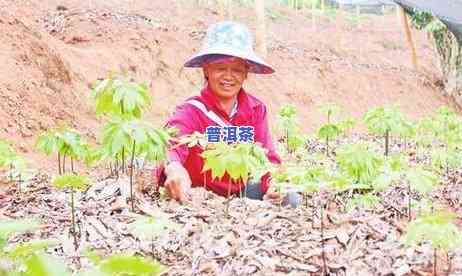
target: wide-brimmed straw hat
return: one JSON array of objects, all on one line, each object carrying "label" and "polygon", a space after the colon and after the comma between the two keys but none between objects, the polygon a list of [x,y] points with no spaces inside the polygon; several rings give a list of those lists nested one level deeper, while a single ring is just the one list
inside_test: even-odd
[{"label": "wide-brimmed straw hat", "polygon": [[260,74],[271,74],[275,70],[262,59],[256,55],[253,49],[253,39],[251,34],[247,27],[239,23],[230,21],[220,22],[209,27],[201,49],[198,53],[193,56],[185,63],[184,67],[200,67],[209,60],[215,58],[219,55],[237,57],[246,60],[249,67],[249,72]]}]

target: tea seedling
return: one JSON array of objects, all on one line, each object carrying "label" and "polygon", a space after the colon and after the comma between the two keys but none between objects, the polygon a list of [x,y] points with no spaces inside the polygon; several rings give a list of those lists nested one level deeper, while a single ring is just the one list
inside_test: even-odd
[{"label": "tea seedling", "polygon": [[364,116],[364,121],[369,131],[375,134],[379,135],[383,135],[385,140],[384,153],[387,156],[389,153],[389,145],[390,135],[394,134],[398,134],[402,132],[406,128],[407,122],[402,114],[397,107],[393,106],[388,106],[386,107],[379,107],[369,110]]},{"label": "tea seedling", "polygon": [[139,84],[132,81],[127,77],[117,76],[119,77],[114,77],[110,76],[109,78],[103,80],[96,84],[92,91],[92,96],[96,105],[96,115],[115,115],[120,117],[141,118],[142,111],[151,105],[151,98],[147,86],[143,84]]},{"label": "tea seedling", "polygon": [[422,167],[416,167],[410,169],[406,173],[406,179],[408,183],[408,215],[409,221],[412,220],[412,214],[411,210],[412,204],[412,199],[411,194],[413,190],[420,194],[424,195],[432,191],[437,184],[439,179],[437,175],[436,175],[430,171],[426,170]]},{"label": "tea seedling", "polygon": [[452,223],[456,217],[455,214],[444,212],[438,212],[434,214],[426,214],[419,217],[408,225],[404,239],[405,246],[418,245],[422,243],[422,242],[429,241],[435,250],[433,265],[433,274],[437,276],[437,259],[436,250],[440,250],[447,252],[461,245],[462,245],[462,234],[456,225]]},{"label": "tea seedling", "polygon": [[327,119],[326,123],[319,128],[318,132],[318,136],[320,139],[324,139],[326,144],[326,155],[329,155],[329,140],[338,136],[341,132],[341,130],[339,126],[333,122],[333,118],[332,117],[340,111],[340,109],[337,105],[330,103],[329,103],[320,107],[321,112],[322,112],[326,115]]},{"label": "tea seedling", "polygon": [[92,257],[90,260],[94,263],[95,267],[81,273],[80,276],[114,276],[118,275],[131,276],[154,276],[162,274],[166,269],[163,265],[160,264],[156,261],[148,259],[143,257],[133,256],[126,254],[120,254],[111,256],[104,259],[96,254],[91,253]]},{"label": "tea seedling", "polygon": [[[245,186],[250,176],[255,176],[256,172],[261,171],[261,169],[266,167],[269,162],[266,156],[265,149],[255,144],[250,143],[236,144],[217,143],[215,144],[210,144],[208,149],[205,150],[201,155],[204,160],[203,173],[210,171],[213,179],[221,179],[227,174],[231,180],[228,184],[228,197],[231,197],[231,185],[240,185],[241,189]],[[229,201],[228,199],[226,207],[226,214],[228,214]]]},{"label": "tea seedling", "polygon": [[[128,120],[141,118],[142,111],[151,105],[151,98],[149,94],[147,86],[143,84],[139,84],[130,80],[126,77],[119,76],[114,78],[111,76],[108,78],[103,80],[96,85],[92,91],[92,95],[96,105],[96,114],[99,115],[105,114],[110,116],[123,118]],[[125,147],[122,147],[120,158],[122,162],[122,172],[125,172]]]},{"label": "tea seedling", "polygon": [[[37,221],[29,220],[7,220],[0,222],[0,258],[4,261],[0,263],[0,275],[22,275],[33,276],[38,275],[63,276],[70,275],[63,264],[47,254],[43,253],[43,250],[58,243],[54,241],[44,240],[31,241],[8,247],[6,243],[9,237],[15,234],[32,231],[39,228],[39,224]],[[3,265],[8,265],[5,267],[1,266]]]},{"label": "tea seedling", "polygon": [[353,179],[357,185],[362,184],[362,187],[369,186],[376,177],[380,174],[384,161],[382,157],[370,150],[366,144],[348,144],[340,147],[337,151],[337,158],[336,156],[340,171]]},{"label": "tea seedling", "polygon": [[145,217],[141,216],[134,222],[128,225],[128,228],[131,233],[140,239],[147,240],[151,240],[151,247],[152,255],[155,256],[154,239],[160,236],[167,234],[172,230],[179,230],[179,226],[176,224],[170,221],[166,214],[159,211],[154,217]]},{"label": "tea seedling", "polygon": [[286,149],[287,153],[291,153],[295,151],[304,144],[304,139],[301,133],[299,123],[297,119],[296,114],[297,113],[296,108],[292,105],[286,105],[281,108],[278,114],[277,119],[277,128],[278,132],[282,135],[282,139],[286,145]]},{"label": "tea seedling", "polygon": [[134,210],[133,185],[133,180],[134,160],[135,156],[144,156],[146,160],[157,161],[166,159],[166,149],[170,136],[168,131],[163,129],[157,129],[142,121],[135,119],[127,120],[113,116],[104,129],[102,140],[102,155],[103,159],[116,159],[123,154],[125,148],[130,149],[129,153],[131,154],[130,169],[130,193],[132,210]]},{"label": "tea seedling", "polygon": [[60,128],[48,130],[44,133],[39,136],[36,143],[36,147],[40,150],[42,150],[45,154],[50,155],[56,152],[58,159],[58,173],[61,174],[66,173],[66,157],[70,157],[71,165],[71,171],[74,172],[74,160],[84,159],[88,152],[89,146],[84,142],[79,133],[72,129],[65,127]]},{"label": "tea seedling", "polygon": [[77,238],[76,227],[75,210],[74,195],[75,191],[83,191],[89,184],[89,180],[85,176],[73,175],[67,174],[69,175],[64,175],[56,177],[53,181],[54,186],[59,189],[70,189],[70,197],[71,213],[72,231],[74,239],[74,244],[77,248]]},{"label": "tea seedling", "polygon": [[17,179],[17,183],[18,191],[21,192],[21,183],[23,179],[30,177],[31,170],[26,169],[26,163],[25,159],[17,154],[13,149],[9,142],[4,140],[0,140],[0,169],[8,169],[7,173],[11,182],[15,179]]}]

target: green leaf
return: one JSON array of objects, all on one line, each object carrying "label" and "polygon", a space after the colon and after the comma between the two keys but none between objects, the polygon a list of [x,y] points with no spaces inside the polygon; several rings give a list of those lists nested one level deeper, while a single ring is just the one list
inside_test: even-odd
[{"label": "green leaf", "polygon": [[131,154],[133,148],[133,144],[135,141],[135,156],[144,155],[147,160],[151,161],[166,160],[167,151],[166,151],[170,138],[168,130],[154,128],[147,123],[136,119],[127,119],[112,117],[104,129],[102,139],[103,151],[102,155],[104,159],[109,157],[114,159],[122,155],[122,150],[125,149],[125,155]]},{"label": "green leaf", "polygon": [[410,169],[406,174],[406,178],[410,185],[412,189],[422,194],[426,194],[432,191],[438,183],[439,177],[430,171],[426,170],[421,167],[416,167]]},{"label": "green leaf", "polygon": [[48,255],[44,254],[35,254],[30,257],[25,262],[26,272],[22,275],[29,276],[62,276],[71,275],[67,270],[63,263],[52,257]]},{"label": "green leaf", "polygon": [[82,191],[86,189],[87,188],[89,184],[89,180],[87,177],[79,175],[69,174],[65,174],[67,175],[58,176],[54,178],[53,182],[53,186],[54,186],[59,189],[64,189],[69,188]]},{"label": "green leaf", "polygon": [[379,107],[369,110],[364,116],[364,121],[369,131],[375,134],[380,135],[384,135],[387,131],[391,134],[408,134],[408,132],[413,125],[407,121],[404,116],[399,109],[395,106],[387,106],[385,107]]},{"label": "green leaf", "polygon": [[395,175],[386,173],[383,173],[373,180],[372,185],[373,189],[376,191],[385,191],[397,177]]},{"label": "green leaf", "polygon": [[163,235],[167,233],[172,230],[178,230],[180,229],[178,225],[170,221],[167,215],[160,212],[154,217],[142,217],[138,219],[134,222],[128,225],[128,230],[132,233],[137,237],[141,239],[151,240]]},{"label": "green leaf", "polygon": [[11,258],[15,259],[19,259],[27,257],[33,254],[38,251],[40,251],[49,247],[54,246],[59,244],[57,241],[53,240],[37,240],[35,241],[31,241],[26,243],[22,243],[9,250],[8,249],[7,255]]},{"label": "green leaf", "polygon": [[434,214],[425,214],[419,217],[408,225],[404,238],[404,242],[406,246],[417,244],[417,245],[425,241],[430,241],[433,247],[447,252],[462,245],[462,234],[456,225],[452,223],[456,217],[456,214],[445,212],[438,212]]},{"label": "green leaf", "polygon": [[141,118],[141,111],[147,108],[151,103],[151,98],[148,92],[147,86],[138,84],[120,76],[114,78],[110,77],[104,80],[95,87],[93,91],[93,98],[95,101],[97,115],[101,114],[114,115],[127,118]]},{"label": "green leaf", "polygon": [[341,131],[339,127],[337,125],[330,123],[331,124],[326,124],[322,126],[321,127],[318,131],[318,137],[321,139],[335,138],[336,137],[339,135],[340,135]]},{"label": "green leaf", "polygon": [[431,156],[432,166],[438,170],[439,170],[446,167],[455,169],[461,166],[461,159],[462,157],[460,152],[456,150],[451,150],[447,148],[433,148],[431,152]]},{"label": "green leaf", "polygon": [[304,145],[304,139],[301,133],[300,125],[296,116],[296,108],[292,105],[284,105],[279,112],[277,119],[276,130],[281,138],[282,136],[285,143],[288,151],[291,152],[295,151],[299,148]]},{"label": "green leaf", "polygon": [[350,144],[344,145],[338,148],[336,158],[341,172],[362,184],[369,184],[379,175],[382,170],[384,162],[383,158],[379,155],[373,151],[369,150],[368,146],[364,144]]},{"label": "green leaf", "polygon": [[287,118],[292,118],[296,116],[297,111],[295,106],[290,104],[287,104],[282,106],[279,112],[279,116]]},{"label": "green leaf", "polygon": [[152,275],[158,275],[166,269],[157,262],[148,260],[145,258],[138,257],[126,255],[115,255],[101,262],[99,270],[108,275],[131,275],[135,276]]},{"label": "green leaf", "polygon": [[369,193],[365,194],[355,194],[351,200],[347,203],[347,205],[346,210],[350,211],[355,207],[361,207],[366,209],[371,210],[375,209],[380,202],[380,198],[377,196],[373,194]]},{"label": "green leaf", "polygon": [[340,130],[340,132],[345,134],[355,126],[356,122],[354,119],[350,118],[347,118],[337,123],[337,125]]},{"label": "green leaf", "polygon": [[95,265],[99,265],[103,259],[95,250],[94,250],[89,249],[84,252],[85,257],[86,257]]},{"label": "green leaf", "polygon": [[10,235],[15,233],[17,234],[29,231],[32,231],[38,228],[39,228],[40,224],[35,220],[25,219],[21,219],[23,220],[2,220],[0,223],[0,238],[4,239],[6,240]]},{"label": "green leaf", "polygon": [[209,146],[201,155],[204,160],[203,173],[210,170],[213,178],[222,178],[226,172],[233,181],[242,181],[245,183],[250,176],[254,176],[262,168],[267,166],[269,162],[266,156],[266,151],[258,145],[249,143],[241,144],[234,144],[218,143]]}]

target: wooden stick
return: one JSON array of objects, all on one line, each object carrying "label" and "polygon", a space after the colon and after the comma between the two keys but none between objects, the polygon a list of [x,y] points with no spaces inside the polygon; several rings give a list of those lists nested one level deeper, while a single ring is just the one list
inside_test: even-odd
[{"label": "wooden stick", "polygon": [[313,0],[311,3],[311,18],[312,28],[314,32],[316,29],[316,17],[315,13],[316,9],[316,4]]},{"label": "wooden stick", "polygon": [[264,0],[256,0],[255,3],[255,8],[257,20],[257,25],[256,40],[259,52],[263,57],[267,56],[266,35],[265,11]]},{"label": "wooden stick", "polygon": [[342,6],[343,5],[339,3],[336,12],[336,25],[335,23],[336,29],[336,51],[339,52],[341,51],[342,31],[341,30],[341,22],[343,19]]},{"label": "wooden stick", "polygon": [[403,7],[400,7],[400,10],[402,22],[404,29],[407,41],[411,50],[412,56],[412,62],[415,70],[418,70],[418,62],[417,57],[415,44],[413,40],[411,31],[409,25],[407,16],[405,11]]}]

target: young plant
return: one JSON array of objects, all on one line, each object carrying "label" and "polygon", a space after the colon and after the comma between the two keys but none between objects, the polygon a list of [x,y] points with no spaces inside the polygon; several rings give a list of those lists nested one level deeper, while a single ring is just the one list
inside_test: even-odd
[{"label": "young plant", "polygon": [[340,131],[344,136],[344,137],[348,136],[350,132],[354,127],[356,123],[356,121],[352,118],[345,118],[337,123],[337,125],[340,130]]},{"label": "young plant", "polygon": [[381,172],[384,162],[383,158],[375,152],[371,151],[366,144],[350,144],[341,146],[338,150],[336,158],[341,172],[354,180],[357,188],[370,188],[372,182]]},{"label": "young plant", "polygon": [[410,222],[412,219],[412,191],[415,191],[421,195],[425,195],[432,191],[439,182],[439,177],[432,172],[427,170],[422,167],[415,167],[410,169],[406,173],[406,178],[408,185],[408,218]]},{"label": "young plant", "polygon": [[[11,172],[13,169],[13,165],[14,161],[13,161],[17,156],[10,144],[10,143],[4,140],[0,140],[0,168],[8,168]],[[10,181],[12,181],[12,176],[10,173]]]},{"label": "young plant", "polygon": [[[256,144],[250,143],[233,144],[221,143],[214,144],[210,144],[206,150],[201,155],[204,160],[203,173],[210,171],[213,179],[222,179],[225,175],[229,176],[230,181],[228,183],[228,197],[231,197],[231,185],[240,185],[241,188],[247,184],[249,177],[258,177],[255,172],[261,172],[261,169],[267,167],[269,162],[267,158],[265,149]],[[226,200],[226,214],[228,217],[229,200]]]},{"label": "young plant", "polygon": [[450,169],[455,169],[459,168],[462,164],[462,152],[455,149],[451,150],[447,147],[437,147],[432,149],[431,154],[431,159],[432,167],[436,170],[442,172],[442,169],[445,169],[446,173],[449,173]]},{"label": "young plant", "polygon": [[[426,214],[419,217],[408,225],[404,239],[405,246],[418,245],[426,241],[429,241],[435,250],[433,264],[433,275],[438,275],[437,262],[437,250],[447,252],[462,245],[462,233],[453,222],[457,216],[455,214],[446,212],[439,212],[432,214]],[[450,274],[449,270],[448,274]]]},{"label": "young plant", "polygon": [[389,153],[389,143],[390,135],[395,134],[399,134],[403,129],[407,123],[403,115],[397,107],[393,106],[389,106],[385,107],[379,107],[369,110],[364,116],[364,121],[369,131],[375,134],[379,135],[383,135],[385,140],[384,153],[386,157]]},{"label": "young plant", "polygon": [[[299,186],[305,194],[305,207],[308,207],[306,193],[313,193],[318,194],[319,198],[320,218],[321,238],[320,236],[322,253],[323,269],[323,274],[327,275],[328,273],[327,259],[325,252],[324,227],[325,229],[324,220],[324,210],[329,200],[330,187],[329,187],[327,179],[328,178],[328,174],[325,167],[321,166],[314,166],[304,169],[295,167],[290,171],[288,172],[290,181],[291,182]],[[314,227],[314,222],[315,204],[313,204],[312,221],[312,227]]]},{"label": "young plant", "polygon": [[[109,78],[102,80],[93,88],[92,95],[96,105],[96,115],[108,115],[114,117],[124,118],[128,120],[141,118],[142,111],[151,105],[151,98],[147,86],[143,84],[139,84],[130,80],[128,77],[119,76],[114,78],[110,75]],[[125,172],[125,152],[126,148],[123,146],[120,157],[122,162],[122,172]]]},{"label": "young plant", "polygon": [[76,130],[65,127],[60,128],[47,130],[47,131],[39,136],[36,143],[36,147],[48,155],[56,153],[58,158],[58,173],[61,174],[66,173],[66,157],[70,157],[71,165],[71,171],[74,172],[74,160],[84,159],[87,154],[89,146],[81,137],[79,133]]},{"label": "young plant", "polygon": [[409,140],[415,138],[417,134],[417,130],[418,126],[416,123],[409,121],[403,121],[401,125],[396,129],[396,134],[400,136],[403,140],[404,148],[404,152],[408,151],[407,150],[407,145]]},{"label": "young plant", "polygon": [[277,130],[285,143],[287,153],[292,153],[296,151],[299,147],[303,146],[304,142],[304,138],[301,134],[299,123],[296,116],[297,112],[295,106],[291,105],[284,105],[279,112],[277,118]]},{"label": "young plant", "polygon": [[4,220],[0,221],[0,252],[3,252],[4,249],[10,236],[14,234],[18,234],[24,232],[32,231],[38,228],[39,228],[40,224],[36,221],[32,220],[28,220],[22,219],[24,220]]},{"label": "young plant", "polygon": [[305,207],[308,208],[308,193],[314,193],[318,192],[323,188],[325,188],[326,184],[325,180],[327,176],[326,169],[322,166],[317,165],[315,166],[311,166],[307,168],[301,168],[298,166],[294,166],[287,169],[288,178],[290,183],[292,183],[298,187],[304,193],[305,197]]},{"label": "young plant", "polygon": [[321,126],[318,131],[318,138],[325,140],[326,146],[326,155],[329,156],[329,141],[332,139],[337,137],[343,133],[345,133],[349,130],[354,127],[354,122],[351,118],[347,118],[342,121],[338,122],[334,121],[334,116],[340,112],[340,107],[335,104],[331,103],[326,104],[321,106],[320,111],[326,115],[326,123]]},{"label": "young plant", "polygon": [[71,212],[72,232],[74,239],[74,244],[77,249],[77,240],[75,212],[75,204],[74,195],[75,191],[82,191],[87,188],[89,184],[89,179],[84,176],[75,175],[71,174],[59,176],[53,180],[53,186],[59,189],[70,189],[70,198]]},{"label": "young plant", "polygon": [[151,100],[147,86],[143,84],[139,84],[130,80],[129,78],[120,76],[116,77],[109,76],[109,78],[103,80],[96,84],[92,91],[92,96],[96,105],[96,115],[115,115],[120,117],[141,118],[142,111],[150,106]]},{"label": "young plant", "polygon": [[31,170],[26,169],[26,162],[24,158],[18,155],[13,149],[9,142],[4,140],[0,140],[0,169],[4,169],[8,170],[7,173],[11,182],[15,179],[17,179],[17,183],[18,191],[21,192],[21,183],[23,179],[28,179],[31,175]]},{"label": "young plant", "polygon": [[8,220],[0,222],[0,258],[3,262],[0,262],[0,275],[38,275],[63,276],[70,275],[62,263],[57,261],[52,257],[42,252],[44,249],[57,244],[55,241],[42,240],[32,241],[11,246],[7,246],[7,241],[10,236],[24,232],[29,232],[39,228],[40,224],[36,221],[32,220]]},{"label": "young plant", "polygon": [[433,127],[432,127],[434,134],[445,146],[450,147],[460,145],[462,141],[462,119],[453,111],[446,107],[443,107],[438,109],[437,113],[433,121]]},{"label": "young plant", "polygon": [[169,130],[157,129],[145,122],[135,119],[127,120],[113,116],[103,131],[102,143],[103,147],[102,152],[102,159],[116,159],[123,154],[125,148],[130,149],[129,153],[131,154],[130,167],[130,197],[132,210],[134,210],[133,181],[134,160],[136,156],[143,156],[146,160],[153,161],[166,160],[166,150],[170,137]]},{"label": "young plant", "polygon": [[[354,194],[352,198],[348,202],[346,206],[346,210],[349,211],[355,207],[360,206],[373,212],[378,204],[381,203],[381,198],[378,193],[385,191],[392,183],[400,180],[402,172],[407,169],[408,165],[408,161],[404,155],[395,155],[393,156],[389,156],[383,160],[383,166],[379,169],[381,173],[376,174],[375,178],[372,178],[369,183],[364,183],[370,187],[366,193],[360,194]],[[354,188],[354,185],[353,185],[348,188]]]},{"label": "young plant", "polygon": [[90,260],[96,266],[79,274],[82,276],[112,276],[116,275],[133,276],[155,276],[160,275],[167,269],[162,265],[154,260],[137,256],[133,256],[126,254],[120,254],[111,256],[105,259],[95,253],[92,252],[87,255],[90,255]]},{"label": "young plant", "polygon": [[151,214],[154,216],[150,217],[141,216],[132,223],[128,224],[128,230],[135,236],[141,240],[147,240],[151,241],[151,251],[153,257],[155,256],[154,243],[154,239],[163,236],[172,230],[178,230],[179,226],[171,221],[167,215],[167,214],[160,212],[156,212],[156,214]]},{"label": "young plant", "polygon": [[349,200],[346,206],[346,210],[349,211],[356,207],[360,207],[371,210],[374,210],[380,202],[380,198],[376,195],[372,193],[366,193],[364,194],[354,194],[352,199]]},{"label": "young plant", "polygon": [[454,112],[445,107],[439,109],[433,119],[426,125],[428,130],[432,131],[434,140],[436,140],[441,144],[435,146],[431,154],[432,165],[438,169],[445,168],[448,174],[451,168],[455,168],[459,166],[461,153],[462,141],[462,119]]},{"label": "young plant", "polygon": [[327,124],[322,125],[318,131],[318,137],[325,140],[326,148],[326,155],[329,156],[329,143],[330,139],[334,138],[340,135],[341,133],[341,129],[335,124],[331,123],[327,123]]}]

